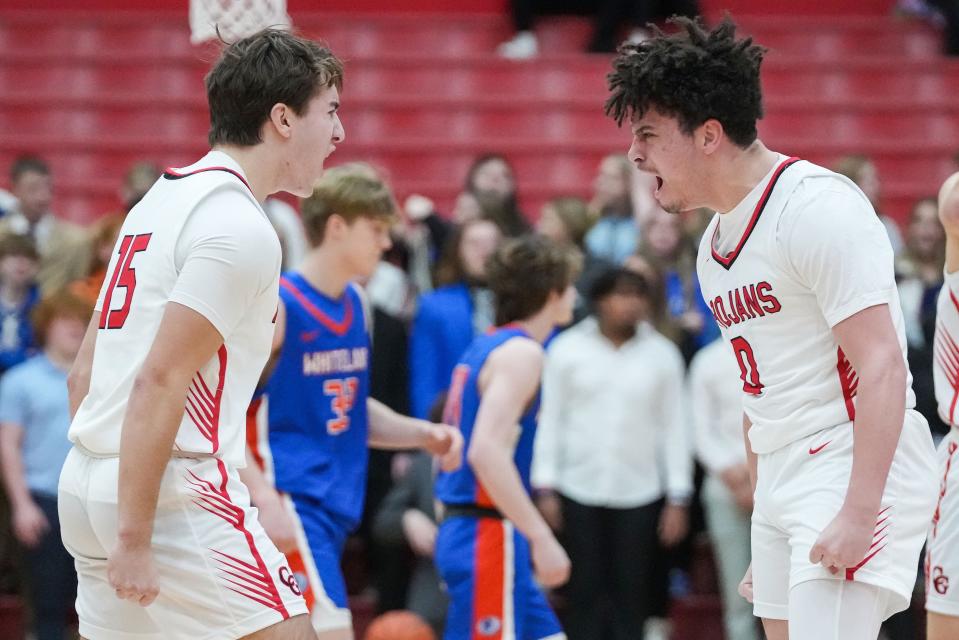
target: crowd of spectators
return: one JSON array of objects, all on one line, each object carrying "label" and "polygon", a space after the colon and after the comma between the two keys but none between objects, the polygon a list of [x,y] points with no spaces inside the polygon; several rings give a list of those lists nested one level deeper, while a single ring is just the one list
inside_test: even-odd
[{"label": "crowd of spectators", "polygon": [[[666,215],[651,197],[650,183],[619,153],[599,161],[589,198],[558,194],[531,217],[521,212],[517,177],[507,158],[489,153],[472,163],[452,211],[439,213],[428,194],[411,196],[398,205],[393,245],[367,286],[373,310],[372,394],[398,411],[436,419],[456,359],[473,338],[493,325],[493,300],[485,281],[484,262],[504,238],[535,232],[582,251],[575,322],[550,341],[544,375],[543,402],[534,465],[537,504],[567,547],[573,566],[571,582],[555,595],[572,640],[632,638],[645,625],[648,639],[664,637],[665,596],[683,596],[690,588],[691,539],[711,542],[727,640],[756,640],[758,632],[749,606],[735,592],[749,559],[750,490],[742,443],[738,368],[702,298],[695,270],[696,246],[710,212]],[[123,208],[81,228],[53,212],[53,181],[49,166],[39,157],[22,157],[10,169],[10,193],[0,192],[0,465],[4,488],[0,515],[0,592],[26,594],[37,640],[61,640],[76,579],[57,534],[56,477],[69,443],[65,378],[104,278],[123,218],[161,173],[149,162],[133,166],[120,187]],[[358,586],[376,592],[381,607],[412,609],[441,632],[446,602],[431,559],[436,533],[430,457],[422,455],[379,453],[371,458],[366,519],[354,543],[366,559],[368,578]],[[936,414],[930,369],[936,296],[942,284],[944,237],[933,199],[917,201],[902,231],[892,218],[882,217],[897,252],[897,270],[919,407],[938,436],[947,431]],[[282,200],[268,200],[264,207],[282,241],[285,268],[294,268],[309,244],[294,208]],[[833,167],[856,182],[877,206],[880,198],[879,175],[867,157],[841,158]]]}]

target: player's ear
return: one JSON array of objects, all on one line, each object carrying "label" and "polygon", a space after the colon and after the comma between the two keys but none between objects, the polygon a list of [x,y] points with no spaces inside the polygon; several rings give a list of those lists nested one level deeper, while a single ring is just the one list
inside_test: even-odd
[{"label": "player's ear", "polygon": [[724,130],[722,125],[717,119],[708,119],[701,125],[696,133],[696,141],[705,154],[709,155],[715,152],[724,135]]},{"label": "player's ear", "polygon": [[290,119],[290,109],[285,103],[275,103],[270,111],[269,118],[269,123],[280,136],[284,138],[289,138],[291,134]]}]

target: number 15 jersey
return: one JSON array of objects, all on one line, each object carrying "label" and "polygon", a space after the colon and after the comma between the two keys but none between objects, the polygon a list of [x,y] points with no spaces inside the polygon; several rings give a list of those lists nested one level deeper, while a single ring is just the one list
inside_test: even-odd
[{"label": "number 15 jersey", "polygon": [[[832,333],[832,327],[858,312],[876,305],[887,304],[905,361],[906,345],[903,320],[894,274],[892,249],[884,228],[865,196],[849,179],[800,159],[781,157],[774,168],[732,212],[715,215],[701,241],[697,263],[701,287],[715,319],[738,361],[744,392],[743,409],[753,425],[748,434],[753,452],[766,454],[826,428],[855,420],[858,377]],[[904,390],[907,410],[915,406],[910,375]]]},{"label": "number 15 jersey", "polygon": [[281,253],[277,235],[247,184],[240,166],[225,153],[213,151],[191,167],[167,171],[125,218],[96,307],[100,314],[89,389],[68,432],[71,440],[96,455],[118,456],[121,430],[133,384],[154,342],[168,302],[186,306],[208,319],[224,340],[216,354],[195,373],[189,387],[173,450],[217,457],[235,467],[245,466],[245,411],[270,352],[277,306]]}]

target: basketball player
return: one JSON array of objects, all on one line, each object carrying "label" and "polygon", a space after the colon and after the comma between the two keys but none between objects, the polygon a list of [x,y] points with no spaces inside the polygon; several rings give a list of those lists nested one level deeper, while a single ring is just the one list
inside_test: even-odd
[{"label": "basketball player", "polygon": [[738,361],[744,394],[744,421],[755,503],[751,529],[752,566],[742,585],[771,640],[875,640],[882,620],[909,605],[919,556],[935,501],[935,455],[927,423],[917,412],[906,361],[903,322],[893,271],[893,254],[884,229],[867,199],[850,181],[816,165],[769,150],[757,139],[756,122],[762,114],[759,69],[764,50],[747,39],[735,39],[735,25],[727,17],[712,32],[687,19],[676,19],[680,32],[623,48],[614,63],[607,110],[618,122],[629,120],[633,135],[629,156],[639,169],[656,177],[655,199],[670,213],[708,207],[717,212],[702,238],[697,265],[703,293]]},{"label": "basketball player", "polygon": [[444,465],[454,468],[460,465],[462,438],[454,428],[402,416],[368,396],[371,348],[369,311],[356,281],[369,279],[390,243],[389,232],[396,204],[388,187],[368,165],[354,164],[330,169],[316,185],[312,195],[302,203],[302,219],[313,247],[297,270],[285,273],[280,279],[280,304],[273,346],[273,369],[266,387],[267,425],[255,436],[248,435],[255,462],[242,475],[251,488],[253,502],[264,514],[264,527],[285,551],[310,609],[312,622],[321,640],[350,640],[353,636],[345,583],[340,568],[343,544],[359,523],[364,501],[369,446],[391,449],[420,447],[443,457]]},{"label": "basketball player", "polygon": [[86,639],[311,639],[315,636],[286,560],[263,531],[235,469],[244,464],[244,413],[269,353],[277,307],[281,247],[259,203],[278,190],[309,196],[327,157],[345,136],[337,114],[343,66],[329,50],[283,31],[266,30],[228,46],[205,80],[211,114],[210,153],[188,168],[168,170],[126,217],[90,326],[69,379],[72,448],[60,477],[59,504],[65,546],[74,557],[79,578],[78,609],[81,633]]},{"label": "basketball player", "polygon": [[441,473],[436,480],[436,496],[443,504],[444,517],[436,541],[435,561],[450,597],[445,640],[483,640],[490,637],[505,640],[561,640],[566,638],[537,583],[546,587],[558,586],[567,580],[571,562],[530,499],[530,475],[543,363],[543,343],[557,327],[570,322],[576,293],[571,285],[577,268],[573,256],[543,237],[524,237],[506,242],[488,261],[488,281],[496,299],[496,328],[474,340],[454,368],[443,422],[460,426],[466,443],[465,465],[453,473]]},{"label": "basketball player", "polygon": [[940,417],[953,427],[950,432],[941,442],[938,450],[940,483],[938,501],[929,531],[925,561],[926,575],[927,639],[932,640],[948,640],[959,636],[959,520],[959,474],[959,438],[956,433],[959,425],[959,324],[959,172],[946,180],[939,193],[939,215],[946,233],[945,281],[938,297],[936,330],[934,345],[934,374],[935,390]]}]

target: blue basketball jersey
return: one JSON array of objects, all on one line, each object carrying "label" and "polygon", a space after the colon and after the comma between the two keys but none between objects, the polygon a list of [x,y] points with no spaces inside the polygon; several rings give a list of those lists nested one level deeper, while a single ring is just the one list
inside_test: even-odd
[{"label": "blue basketball jersey", "polygon": [[[455,472],[440,472],[436,480],[435,491],[437,498],[446,504],[476,505],[484,507],[495,508],[487,493],[477,480],[465,457],[469,448],[474,424],[481,400],[478,383],[478,378],[484,364],[492,352],[510,339],[517,337],[528,337],[524,330],[508,324],[476,338],[461,357],[453,372],[444,413],[444,422],[460,428],[464,441],[464,460],[462,466]],[[540,396],[539,389],[520,421],[520,433],[515,448],[513,459],[527,492],[531,491],[530,473]]]},{"label": "blue basketball jersey", "polygon": [[370,338],[360,294],[353,285],[349,285],[339,300],[332,300],[314,288],[297,272],[288,272],[281,278],[280,295],[287,309],[285,338],[277,364],[267,385],[269,440],[277,489],[300,499],[314,502],[350,530],[360,521],[364,500],[368,454],[368,427],[367,400],[369,393]]}]

